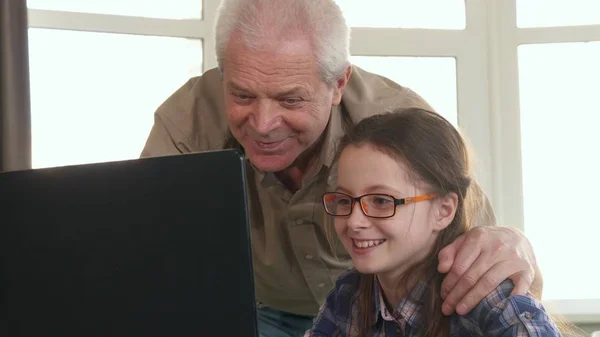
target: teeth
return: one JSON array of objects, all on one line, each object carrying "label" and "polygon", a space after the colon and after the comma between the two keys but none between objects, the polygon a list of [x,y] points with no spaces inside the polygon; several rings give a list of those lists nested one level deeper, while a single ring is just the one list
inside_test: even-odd
[{"label": "teeth", "polygon": [[384,242],[386,240],[360,240],[362,241],[357,240],[353,240],[355,246],[359,248],[367,248],[371,247],[376,246]]}]

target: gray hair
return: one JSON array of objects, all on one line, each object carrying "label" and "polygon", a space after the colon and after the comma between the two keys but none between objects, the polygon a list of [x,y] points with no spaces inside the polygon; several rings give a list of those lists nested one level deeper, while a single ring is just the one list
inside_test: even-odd
[{"label": "gray hair", "polygon": [[216,53],[219,68],[222,73],[226,49],[234,32],[240,33],[243,43],[250,48],[256,48],[260,43],[280,42],[284,38],[291,38],[295,36],[286,34],[303,33],[308,34],[313,46],[316,60],[322,79],[325,83],[332,84],[344,75],[346,68],[350,65],[349,58],[350,31],[341,10],[334,0],[222,0],[217,13],[215,32]]}]

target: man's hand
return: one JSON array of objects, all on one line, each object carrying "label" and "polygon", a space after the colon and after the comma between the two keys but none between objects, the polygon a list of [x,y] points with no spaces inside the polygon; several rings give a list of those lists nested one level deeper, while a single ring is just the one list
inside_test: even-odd
[{"label": "man's hand", "polygon": [[541,273],[537,265],[533,250],[529,242],[520,231],[506,227],[494,226],[479,226],[470,230],[439,252],[439,259],[438,272],[447,274],[442,284],[441,295],[444,300],[442,310],[445,315],[450,315],[455,311],[461,315],[468,313],[503,281],[510,278],[514,284],[512,295],[520,295],[531,294],[540,300],[543,283]]}]

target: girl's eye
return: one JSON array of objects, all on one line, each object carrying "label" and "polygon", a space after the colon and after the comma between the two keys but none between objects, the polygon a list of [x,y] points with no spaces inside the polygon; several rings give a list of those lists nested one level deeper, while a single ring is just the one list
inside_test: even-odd
[{"label": "girl's eye", "polygon": [[351,203],[349,199],[345,198],[341,198],[343,199],[338,199],[337,203],[339,204],[337,205],[344,206],[349,205]]},{"label": "girl's eye", "polygon": [[391,202],[391,200],[387,198],[381,197],[375,197],[374,199],[374,203],[377,205],[385,205]]}]

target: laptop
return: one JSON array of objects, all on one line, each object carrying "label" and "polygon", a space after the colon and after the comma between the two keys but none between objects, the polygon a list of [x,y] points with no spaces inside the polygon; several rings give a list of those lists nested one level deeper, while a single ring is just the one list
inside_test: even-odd
[{"label": "laptop", "polygon": [[255,303],[246,188],[245,161],[237,150],[219,151],[114,162],[1,173],[0,181],[0,336],[22,337],[55,336],[67,337],[100,336],[257,336]]}]

